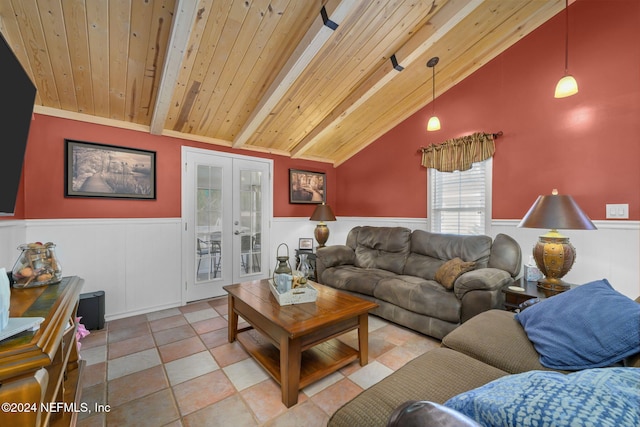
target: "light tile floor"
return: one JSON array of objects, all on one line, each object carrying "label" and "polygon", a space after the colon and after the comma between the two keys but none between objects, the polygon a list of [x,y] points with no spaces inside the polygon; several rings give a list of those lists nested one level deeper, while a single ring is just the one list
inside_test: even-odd
[{"label": "light tile floor", "polygon": [[[103,330],[93,331],[81,341],[81,357],[88,363],[84,370],[82,400],[91,409],[97,404],[108,405],[109,410],[79,414],[79,426],[278,426],[325,426],[329,418],[341,405],[419,355],[440,345],[439,341],[371,316],[369,323],[369,364],[363,367],[356,361],[337,372],[301,390],[297,404],[288,409],[282,404],[279,386],[244,350],[237,342],[229,343],[227,339],[227,297],[188,304],[184,306],[108,322]],[[357,332],[353,331],[339,338],[347,344],[357,347]]]}]

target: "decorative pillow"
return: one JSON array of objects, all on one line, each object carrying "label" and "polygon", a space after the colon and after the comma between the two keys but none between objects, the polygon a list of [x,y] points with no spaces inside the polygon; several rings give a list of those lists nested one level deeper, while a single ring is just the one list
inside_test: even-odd
[{"label": "decorative pillow", "polygon": [[435,280],[448,289],[452,289],[455,281],[459,276],[466,272],[473,270],[475,267],[475,262],[465,262],[457,257],[444,263],[435,273]]},{"label": "decorative pillow", "polygon": [[502,426],[544,426],[565,427],[581,425],[620,427],[624,426],[635,427],[640,425],[640,386],[640,368],[601,368],[581,371],[565,375],[557,372],[541,371],[532,371],[500,378],[478,388],[451,398],[444,405],[464,414],[483,425]]},{"label": "decorative pillow", "polygon": [[630,356],[640,352],[640,304],[614,290],[607,280],[603,279],[585,284],[542,301],[517,314],[515,318],[519,321],[536,350],[540,355],[540,363],[549,368],[565,370],[576,370],[609,366]]}]

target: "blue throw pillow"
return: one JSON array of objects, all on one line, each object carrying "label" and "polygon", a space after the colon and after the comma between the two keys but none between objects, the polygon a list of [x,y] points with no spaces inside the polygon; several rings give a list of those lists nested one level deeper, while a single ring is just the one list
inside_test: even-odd
[{"label": "blue throw pillow", "polygon": [[502,377],[483,386],[451,398],[444,405],[468,416],[484,426],[521,427],[548,426],[561,427],[584,426],[615,427],[637,427],[640,423],[640,368],[602,368],[585,370],[569,374],[547,371],[533,371]]},{"label": "blue throw pillow", "polygon": [[607,280],[603,279],[582,285],[533,305],[515,316],[523,327],[528,337],[540,355],[540,364],[550,368],[564,370],[576,370],[609,366],[627,357],[640,352],[640,304],[614,290]]}]

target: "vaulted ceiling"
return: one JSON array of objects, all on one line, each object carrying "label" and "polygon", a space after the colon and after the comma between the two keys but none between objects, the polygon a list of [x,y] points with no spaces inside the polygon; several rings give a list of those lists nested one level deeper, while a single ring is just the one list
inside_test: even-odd
[{"label": "vaulted ceiling", "polygon": [[440,95],[563,9],[564,0],[109,0],[0,0],[0,29],[37,87],[36,112],[112,124],[214,144],[338,164],[342,163],[432,100],[432,71],[425,66],[430,57],[438,56],[435,95]]}]

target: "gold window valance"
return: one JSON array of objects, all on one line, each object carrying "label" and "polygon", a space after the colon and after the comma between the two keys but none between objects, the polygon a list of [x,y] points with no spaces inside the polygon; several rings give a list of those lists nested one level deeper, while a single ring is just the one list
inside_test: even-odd
[{"label": "gold window valance", "polygon": [[494,134],[481,133],[479,132],[471,135],[450,139],[440,144],[432,144],[421,149],[422,153],[422,166],[436,169],[442,172],[464,171],[471,168],[472,163],[482,161],[492,157],[495,151],[495,139],[502,133]]}]

